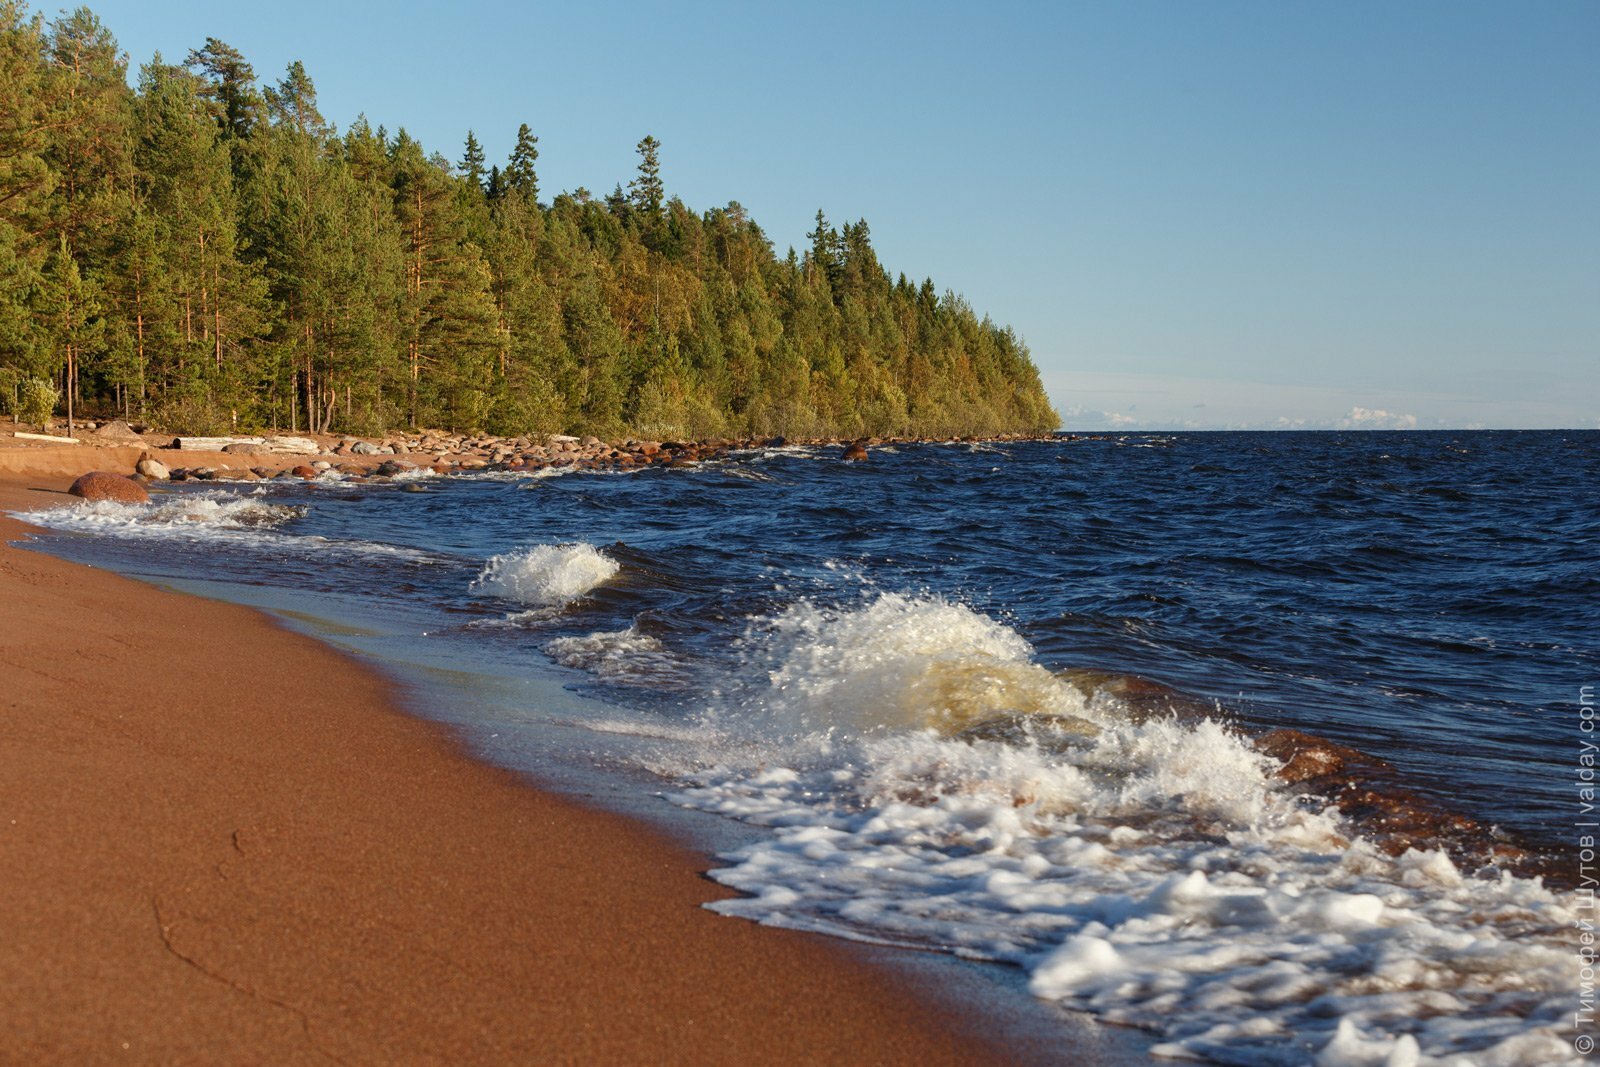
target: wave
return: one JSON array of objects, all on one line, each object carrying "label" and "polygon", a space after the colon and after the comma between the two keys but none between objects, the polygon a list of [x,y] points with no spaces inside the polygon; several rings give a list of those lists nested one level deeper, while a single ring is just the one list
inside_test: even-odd
[{"label": "wave", "polygon": [[1089,705],[1080,690],[1033,662],[1031,646],[1015,631],[956,602],[936,597],[915,598],[896,593],[881,593],[856,608],[829,608],[804,600],[758,626],[746,639],[771,687],[740,714],[768,719],[786,733],[839,729],[855,732],[925,726],[950,735],[995,720],[1020,716],[1071,719],[1089,715]]},{"label": "wave", "polygon": [[677,689],[683,684],[682,671],[657,638],[640,631],[636,624],[620,631],[600,631],[581,636],[571,636],[554,639],[545,646],[546,651],[557,663],[590,672],[607,681],[626,682],[662,689]]},{"label": "wave", "polygon": [[774,835],[724,857],[713,878],[748,895],[709,906],[759,922],[1011,963],[1026,969],[1034,994],[1159,1034],[1158,1054],[1233,1063],[1523,1065],[1577,1062],[1561,1037],[1573,963],[1565,932],[1575,918],[1576,897],[1501,871],[1463,872],[1444,851],[1410,848],[1395,856],[1368,839],[1332,805],[1312,802],[1283,779],[1283,764],[1223,723],[1131,709],[1114,687],[1054,676],[1034,662],[1027,641],[1010,628],[950,600],[882,594],[845,609],[796,604],[747,636],[752,693],[710,714],[707,737],[677,767],[653,753],[650,765],[681,776],[677,803],[773,827]]},{"label": "wave", "polygon": [[539,608],[557,608],[578,600],[619,573],[620,565],[602,551],[587,543],[578,542],[558,545],[538,545],[524,550],[493,556],[470,585],[470,591]]},{"label": "wave", "polygon": [[242,493],[216,490],[194,493],[168,493],[142,504],[122,504],[109,501],[83,502],[24,514],[25,520],[57,530],[131,537],[180,537],[202,539],[220,532],[271,530],[308,514],[307,507],[273,502],[260,490]]},{"label": "wave", "polygon": [[246,549],[310,553],[336,552],[364,557],[392,558],[423,564],[437,563],[440,558],[418,549],[374,541],[334,539],[316,535],[301,536],[283,531],[284,527],[310,514],[309,505],[277,503],[267,490],[259,488],[246,491],[215,490],[166,492],[143,504],[120,504],[108,501],[88,502],[17,514],[18,518],[52,530],[133,540],[157,540],[228,545]]}]

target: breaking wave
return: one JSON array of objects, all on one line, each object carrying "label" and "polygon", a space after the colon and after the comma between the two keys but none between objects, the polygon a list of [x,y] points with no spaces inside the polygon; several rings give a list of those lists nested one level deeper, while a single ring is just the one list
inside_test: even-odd
[{"label": "breaking wave", "polygon": [[307,507],[273,502],[261,491],[250,492],[213,491],[165,494],[143,504],[123,504],[107,501],[85,502],[28,513],[25,519],[52,529],[128,536],[168,537],[174,534],[201,537],[217,531],[262,530],[275,528],[307,515]]},{"label": "breaking wave", "polygon": [[751,632],[748,692],[706,716],[707,740],[675,764],[655,753],[650,766],[680,777],[677,803],[773,828],[773,835],[725,856],[713,878],[748,895],[709,907],[758,922],[1015,964],[1027,970],[1034,994],[1159,1034],[1158,1054],[1235,1064],[1540,1065],[1575,1061],[1559,1027],[1570,994],[1572,897],[1504,872],[1462,870],[1442,851],[1409,850],[1394,857],[1365,839],[1332,807],[1299,794],[1274,773],[1281,765],[1217,720],[1136,715],[1111,686],[1087,690],[1038,666],[1020,634],[947,599],[882,594],[848,609],[797,604]]},{"label": "breaking wave", "polygon": [[620,565],[602,551],[586,542],[556,545],[539,545],[523,550],[494,556],[490,558],[470,587],[473,592],[540,608],[559,607],[580,599],[619,573]]}]

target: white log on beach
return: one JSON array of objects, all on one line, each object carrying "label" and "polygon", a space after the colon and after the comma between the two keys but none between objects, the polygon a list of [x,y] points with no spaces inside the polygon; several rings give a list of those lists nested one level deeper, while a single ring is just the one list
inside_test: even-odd
[{"label": "white log on beach", "polygon": [[17,431],[12,435],[18,439],[65,444],[79,444],[79,438],[39,434]]},{"label": "white log on beach", "polygon": [[319,445],[314,441],[306,438],[289,436],[273,436],[265,439],[265,445],[272,453],[287,454],[316,454],[322,451]]},{"label": "white log on beach", "polygon": [[264,443],[264,439],[260,437],[179,437],[176,443],[179,450],[196,451],[222,451],[228,444],[254,444],[259,445]]}]

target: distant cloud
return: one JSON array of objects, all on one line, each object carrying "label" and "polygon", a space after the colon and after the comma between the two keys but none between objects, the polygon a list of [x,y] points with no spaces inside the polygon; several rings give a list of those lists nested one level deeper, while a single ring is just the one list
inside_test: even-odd
[{"label": "distant cloud", "polygon": [[1417,427],[1418,421],[1415,415],[1394,413],[1381,409],[1372,409],[1356,406],[1351,408],[1350,412],[1336,423],[1339,428],[1350,429],[1413,429]]}]

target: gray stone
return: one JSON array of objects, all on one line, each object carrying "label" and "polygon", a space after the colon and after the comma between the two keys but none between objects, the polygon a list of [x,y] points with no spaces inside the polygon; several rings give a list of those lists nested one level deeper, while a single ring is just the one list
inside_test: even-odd
[{"label": "gray stone", "polygon": [[153,481],[160,481],[169,480],[171,475],[169,469],[163,464],[158,461],[147,457],[140,460],[136,466],[136,472]]}]

